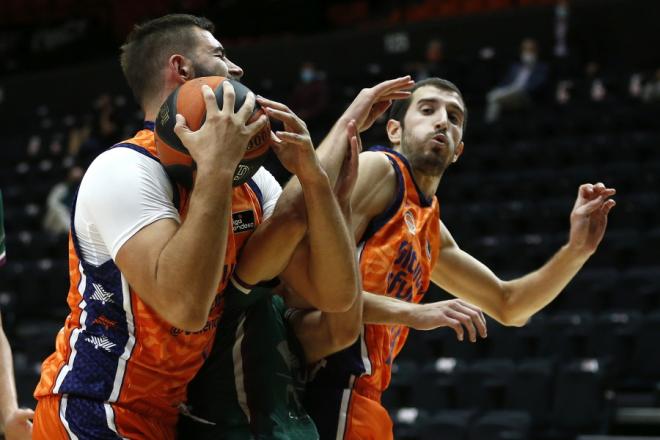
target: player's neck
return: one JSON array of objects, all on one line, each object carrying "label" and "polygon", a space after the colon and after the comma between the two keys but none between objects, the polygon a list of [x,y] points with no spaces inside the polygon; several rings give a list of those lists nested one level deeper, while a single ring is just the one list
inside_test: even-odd
[{"label": "player's neck", "polygon": [[416,169],[413,169],[412,172],[415,182],[424,195],[428,198],[432,198],[435,194],[437,190],[443,175],[444,171],[439,174],[431,175],[423,173]]}]

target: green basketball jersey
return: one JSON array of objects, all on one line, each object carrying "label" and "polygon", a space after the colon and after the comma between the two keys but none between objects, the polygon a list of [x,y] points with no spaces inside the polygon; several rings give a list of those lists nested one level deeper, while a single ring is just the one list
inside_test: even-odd
[{"label": "green basketball jersey", "polygon": [[287,322],[285,305],[282,298],[266,288],[257,288],[246,294],[231,284],[225,291],[225,308],[217,329],[214,345],[202,368],[188,387],[188,414],[181,417],[179,424],[179,439],[227,439],[231,440],[256,439],[300,440],[317,439],[318,435],[315,425],[302,406],[302,395],[306,380],[306,373],[303,350]]}]

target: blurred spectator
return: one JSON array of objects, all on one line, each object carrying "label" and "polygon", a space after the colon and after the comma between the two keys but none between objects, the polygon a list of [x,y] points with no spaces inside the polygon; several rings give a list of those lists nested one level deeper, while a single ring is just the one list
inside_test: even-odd
[{"label": "blurred spectator", "polygon": [[585,79],[586,83],[584,89],[588,94],[589,99],[594,102],[601,102],[607,97],[607,90],[605,86],[605,82],[602,76],[600,64],[592,61],[585,66]]},{"label": "blurred spectator", "polygon": [[427,44],[424,56],[424,61],[419,61],[411,63],[406,70],[412,73],[413,79],[416,81],[420,81],[432,77],[446,78],[450,76],[448,70],[445,59],[444,43],[439,39],[433,38]]},{"label": "blurred spectator", "polygon": [[535,40],[527,38],[521,42],[521,60],[511,66],[507,75],[501,86],[490,91],[487,95],[487,108],[485,118],[488,123],[496,122],[501,111],[506,110],[519,109],[529,107],[535,94],[539,91],[546,82],[548,74],[547,64],[538,61],[538,46]]},{"label": "blurred spectator", "polygon": [[555,36],[554,55],[558,58],[563,58],[567,56],[569,52],[569,49],[567,43],[567,36],[569,25],[569,15],[570,11],[568,1],[566,0],[560,0],[555,7],[555,25],[554,32]]},{"label": "blurred spectator", "polygon": [[565,104],[571,101],[576,100],[584,102],[601,102],[608,98],[608,83],[601,70],[600,64],[594,61],[590,61],[585,65],[583,78],[574,80],[564,80],[559,82],[557,87],[556,96],[557,102],[561,104]]},{"label": "blurred spectator", "polygon": [[293,93],[290,103],[291,108],[299,117],[307,122],[312,121],[317,118],[323,113],[327,106],[328,100],[328,87],[326,81],[325,73],[316,69],[314,63],[310,62],[305,62],[301,65],[299,81],[295,87]]},{"label": "blurred spectator", "polygon": [[66,180],[55,185],[51,190],[47,199],[46,213],[44,217],[43,226],[47,231],[55,235],[68,234],[70,226],[71,207],[74,195],[84,173],[83,169],[77,166],[75,166],[70,169]]},{"label": "blurred spectator", "polygon": [[655,72],[653,77],[644,85],[642,92],[642,99],[646,102],[656,102],[660,101],[660,67]]},{"label": "blurred spectator", "polygon": [[[78,163],[82,168],[87,168],[97,155],[105,150],[108,146],[112,145],[121,140],[120,121],[119,123],[115,104],[111,96],[107,94],[102,94],[94,103],[94,115],[92,116],[91,131],[83,128],[81,132],[80,144],[77,155]],[[88,135],[85,139],[84,135]]]}]

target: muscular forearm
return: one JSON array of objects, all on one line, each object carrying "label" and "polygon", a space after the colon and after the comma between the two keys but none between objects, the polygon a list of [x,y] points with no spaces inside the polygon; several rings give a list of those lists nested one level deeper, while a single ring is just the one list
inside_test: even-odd
[{"label": "muscular forearm", "polygon": [[355,260],[355,244],[338,203],[330,186],[329,180],[325,174],[321,172],[318,179],[302,183],[308,226],[309,260],[308,268],[309,278],[313,285],[313,289],[318,298],[315,303],[321,305],[323,310],[337,312],[346,311],[354,302],[358,289],[358,275]]},{"label": "muscular forearm", "polygon": [[411,313],[414,307],[419,307],[419,305],[410,303],[394,298],[368,292],[363,292],[364,307],[362,320],[366,324],[377,324],[400,325],[409,326]]},{"label": "muscular forearm", "polygon": [[513,325],[522,325],[534,314],[543,308],[556,298],[585,263],[588,257],[582,253],[574,250],[566,244],[541,268],[520,278],[503,283],[503,293],[504,301],[502,313],[505,318],[505,323]]},{"label": "muscular forearm", "polygon": [[17,400],[15,386],[14,382],[13,367],[11,351],[8,341],[0,326],[0,432],[10,414],[17,410]]},{"label": "muscular forearm", "polygon": [[232,196],[232,174],[227,171],[215,171],[216,175],[212,178],[206,175],[198,175],[191,197],[187,215],[181,226],[163,249],[158,259],[156,278],[161,303],[167,304],[166,313],[171,316],[162,316],[174,325],[181,325],[188,330],[195,330],[204,326],[222,274],[229,230]]}]

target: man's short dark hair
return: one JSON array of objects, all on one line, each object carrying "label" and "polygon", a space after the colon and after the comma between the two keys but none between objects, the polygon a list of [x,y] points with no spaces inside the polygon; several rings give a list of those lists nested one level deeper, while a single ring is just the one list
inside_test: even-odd
[{"label": "man's short dark hair", "polygon": [[389,118],[400,122],[402,129],[404,125],[404,119],[408,109],[412,101],[412,93],[418,89],[425,86],[432,86],[442,90],[452,91],[457,93],[463,105],[464,114],[462,126],[464,133],[467,125],[468,111],[463,97],[458,87],[453,83],[445,79],[435,77],[431,77],[415,83],[414,87],[411,90],[411,96],[404,100],[398,100],[394,101],[390,110]]},{"label": "man's short dark hair", "polygon": [[213,33],[215,28],[212,22],[205,18],[186,14],[169,14],[143,23],[135,26],[122,46],[120,59],[123,72],[138,102],[142,105],[156,93],[160,84],[159,76],[165,62],[172,54],[177,53],[190,57],[198,41],[193,30],[199,28]]}]

